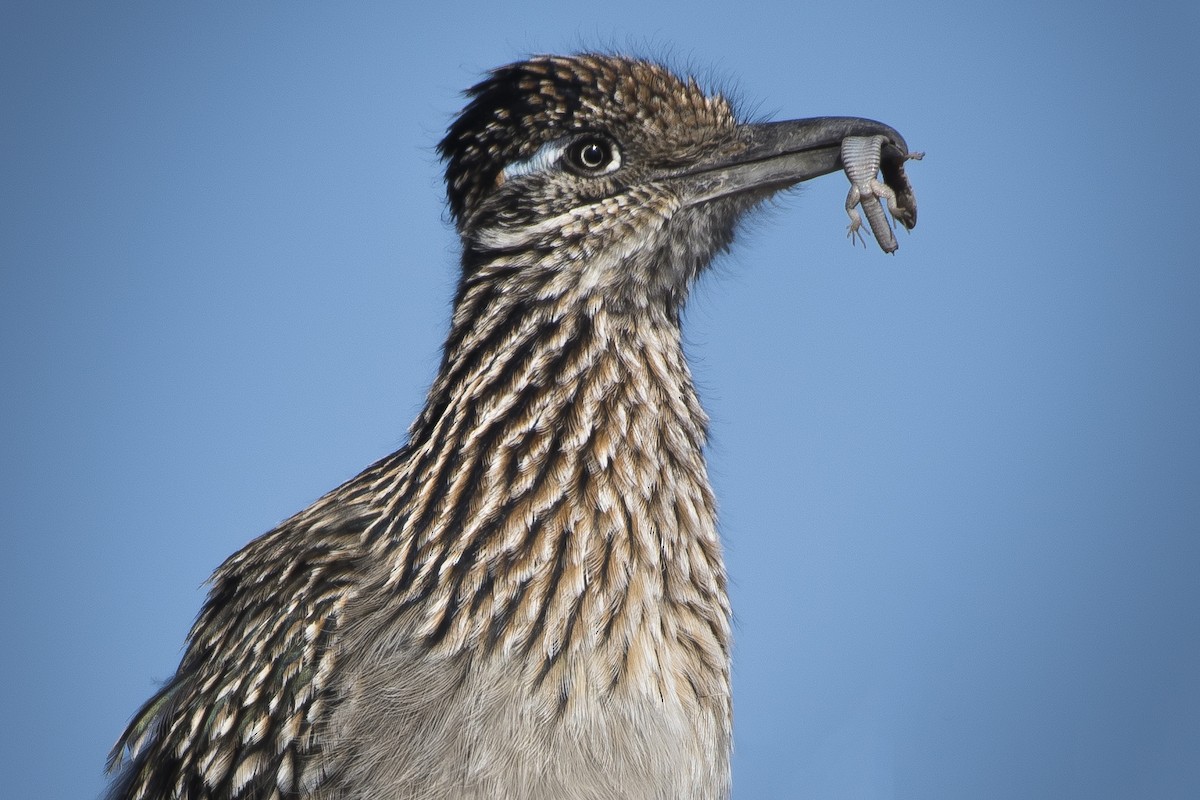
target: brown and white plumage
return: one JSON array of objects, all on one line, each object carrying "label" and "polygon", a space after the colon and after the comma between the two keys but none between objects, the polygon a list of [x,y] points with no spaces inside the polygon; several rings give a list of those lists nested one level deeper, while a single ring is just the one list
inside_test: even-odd
[{"label": "brown and white plumage", "polygon": [[264,798],[713,799],[728,796],[731,730],[729,609],[713,500],[704,462],[706,423],[681,347],[680,312],[692,280],[731,239],[740,216],[775,191],[838,167],[836,149],[843,136],[883,134],[904,148],[897,133],[878,123],[840,118],[760,125],[739,123],[727,102],[649,62],[610,56],[541,57],[498,69],[470,91],[470,101],[443,141],[450,209],[463,241],[462,274],[441,367],[406,445],[229,558],[217,571],[176,676],[138,714],[113,753],[113,800]]}]

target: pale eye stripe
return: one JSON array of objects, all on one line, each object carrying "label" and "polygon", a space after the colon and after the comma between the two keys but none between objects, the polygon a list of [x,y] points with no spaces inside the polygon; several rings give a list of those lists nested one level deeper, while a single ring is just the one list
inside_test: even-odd
[{"label": "pale eye stripe", "polygon": [[510,163],[502,170],[501,177],[505,181],[525,175],[549,170],[556,165],[566,148],[565,144],[561,142],[551,142],[545,144],[528,158]]}]

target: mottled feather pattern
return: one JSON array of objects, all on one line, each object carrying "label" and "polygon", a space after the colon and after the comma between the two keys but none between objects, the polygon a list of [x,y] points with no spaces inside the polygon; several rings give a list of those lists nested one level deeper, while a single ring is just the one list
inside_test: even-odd
[{"label": "mottled feather pattern", "polygon": [[[351,578],[366,519],[363,508],[347,495],[349,484],[231,557],[214,573],[209,600],[189,635],[189,647],[175,677],[166,685],[162,702],[148,705],[134,721],[122,742],[127,751],[113,750],[112,765],[130,757],[128,797],[269,797],[275,789],[284,795],[301,790],[303,780],[314,781],[299,768],[321,752],[313,727],[323,716],[330,692],[329,679],[336,664],[336,649],[332,647],[341,613],[353,589]],[[291,558],[278,558],[283,547]]]}]

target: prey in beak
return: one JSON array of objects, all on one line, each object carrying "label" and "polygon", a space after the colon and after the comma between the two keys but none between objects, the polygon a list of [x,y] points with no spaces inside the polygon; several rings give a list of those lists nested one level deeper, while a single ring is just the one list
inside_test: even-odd
[{"label": "prey in beak", "polygon": [[[861,205],[881,248],[890,253],[898,248],[880,201],[885,202],[893,218],[909,230],[916,225],[916,199],[904,169],[904,162],[922,158],[924,153],[910,153],[903,137],[894,128],[873,120],[851,117],[821,117],[805,119],[741,125],[740,148],[732,154],[723,152],[676,175],[688,184],[687,202],[697,204],[739,193],[770,194],[842,168],[852,184],[846,205],[851,221],[849,236],[861,238],[861,219],[855,207]],[[875,178],[881,172],[883,180]]]}]

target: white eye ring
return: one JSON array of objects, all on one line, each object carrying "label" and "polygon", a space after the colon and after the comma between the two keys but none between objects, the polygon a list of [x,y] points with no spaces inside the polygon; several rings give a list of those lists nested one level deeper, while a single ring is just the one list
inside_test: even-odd
[{"label": "white eye ring", "polygon": [[590,135],[572,141],[558,140],[544,144],[537,151],[527,158],[509,163],[501,172],[499,184],[526,175],[554,170],[564,167],[579,175],[592,176],[612,173],[622,165],[620,149],[614,142],[600,136]]},{"label": "white eye ring", "polygon": [[612,141],[598,136],[587,136],[574,141],[566,150],[567,165],[578,173],[588,175],[607,174],[619,168],[621,164],[620,151]]}]

